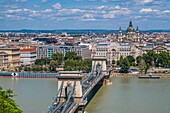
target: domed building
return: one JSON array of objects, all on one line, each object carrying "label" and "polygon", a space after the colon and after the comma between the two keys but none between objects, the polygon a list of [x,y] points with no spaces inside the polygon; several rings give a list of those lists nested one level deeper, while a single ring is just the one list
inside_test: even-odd
[{"label": "domed building", "polygon": [[134,28],[132,24],[132,20],[131,22],[130,20],[129,25],[126,31],[126,35],[124,35],[126,36],[122,35],[122,30],[120,26],[119,31],[117,38],[118,42],[129,41],[136,41],[134,42],[139,41],[140,41],[139,36],[139,30],[137,26],[136,31]]},{"label": "domed building", "polygon": [[133,29],[132,21],[130,21],[129,26],[127,29],[127,33],[130,33],[134,32],[134,27]]},{"label": "domed building", "polygon": [[126,35],[127,40],[129,40],[133,41],[135,38],[136,32],[135,34],[135,29],[133,28],[132,21],[129,22],[129,27],[127,28]]}]

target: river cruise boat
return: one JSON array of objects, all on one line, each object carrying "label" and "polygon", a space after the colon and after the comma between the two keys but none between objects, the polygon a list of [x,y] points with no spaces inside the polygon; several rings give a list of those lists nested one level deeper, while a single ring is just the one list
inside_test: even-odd
[{"label": "river cruise boat", "polygon": [[154,76],[150,73],[149,75],[140,76],[137,78],[142,79],[160,79],[160,76]]}]

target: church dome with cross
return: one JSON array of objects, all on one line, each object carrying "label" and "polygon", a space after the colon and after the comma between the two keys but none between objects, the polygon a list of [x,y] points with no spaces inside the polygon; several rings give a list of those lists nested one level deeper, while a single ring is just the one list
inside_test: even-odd
[{"label": "church dome with cross", "polygon": [[134,27],[133,29],[132,21],[130,21],[129,26],[130,27],[128,27],[126,32],[128,33],[131,32],[135,32]]}]

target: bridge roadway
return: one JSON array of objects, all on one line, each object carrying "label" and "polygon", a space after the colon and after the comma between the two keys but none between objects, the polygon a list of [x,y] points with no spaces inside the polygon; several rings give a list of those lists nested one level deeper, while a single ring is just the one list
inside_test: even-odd
[{"label": "bridge roadway", "polygon": [[[79,103],[74,102],[74,101],[64,102],[63,101],[58,103],[54,106],[51,108],[53,109],[52,112],[47,112],[50,113],[75,113],[79,106],[82,105],[86,105],[87,103],[87,96],[99,82],[103,79],[104,79],[104,77],[109,75],[110,70],[112,70],[112,67],[110,67],[106,72],[98,74],[94,74],[89,77],[88,78],[87,80],[82,83],[83,84],[82,87],[83,94],[82,98],[83,102]],[[66,109],[65,107],[66,105]]]}]

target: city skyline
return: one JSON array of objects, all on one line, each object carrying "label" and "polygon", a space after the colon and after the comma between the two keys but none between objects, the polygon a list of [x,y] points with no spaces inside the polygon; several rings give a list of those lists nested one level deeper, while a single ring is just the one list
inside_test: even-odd
[{"label": "city skyline", "polygon": [[66,0],[35,0],[0,0],[0,5],[1,9],[0,14],[0,30],[18,30],[23,29],[44,30],[67,29],[100,29],[117,30],[120,26],[124,29],[126,29],[130,20],[133,22],[133,27],[139,26],[139,29],[143,30],[160,29],[170,29],[169,18],[170,20],[170,10],[168,6],[170,5],[170,1],[166,0]]}]

